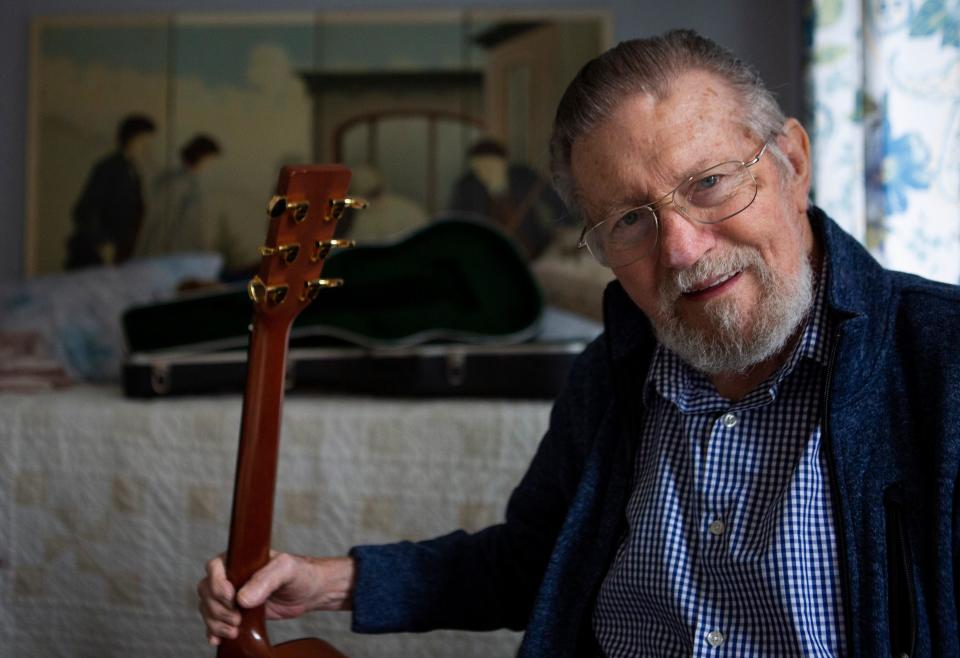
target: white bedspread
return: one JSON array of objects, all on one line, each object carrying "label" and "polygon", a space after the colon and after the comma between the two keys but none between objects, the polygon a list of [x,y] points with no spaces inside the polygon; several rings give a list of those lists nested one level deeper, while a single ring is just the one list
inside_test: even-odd
[{"label": "white bedspread", "polygon": [[[207,558],[225,547],[241,404],[240,396],[131,401],[112,388],[79,387],[71,390],[34,395],[0,394],[0,638],[0,657],[210,656],[196,608],[195,586]],[[424,538],[462,527],[475,530],[500,519],[507,496],[522,474],[546,426],[549,408],[546,402],[381,400],[296,394],[286,399],[273,545],[287,551],[316,554],[341,554],[353,544]],[[349,613],[314,614],[304,621],[272,623],[271,640],[321,636],[352,656],[507,656],[515,653],[519,634],[443,632],[362,637],[349,633]]]}]

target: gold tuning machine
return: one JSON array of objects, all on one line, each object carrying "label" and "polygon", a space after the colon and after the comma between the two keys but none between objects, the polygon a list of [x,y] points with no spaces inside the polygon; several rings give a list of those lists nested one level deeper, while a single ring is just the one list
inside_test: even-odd
[{"label": "gold tuning machine", "polygon": [[300,301],[312,300],[316,298],[320,290],[324,288],[332,288],[341,287],[344,283],[343,279],[326,279],[321,278],[304,282],[304,289],[300,297]]},{"label": "gold tuning machine", "polygon": [[293,244],[282,245],[275,247],[263,246],[259,247],[258,251],[261,256],[268,256],[279,255],[285,263],[289,264],[295,261],[299,253],[300,247],[298,243],[291,243]]},{"label": "gold tuning machine", "polygon": [[277,305],[283,302],[287,297],[288,285],[267,286],[258,275],[252,278],[248,284],[247,291],[250,298],[253,302],[259,304],[265,301],[271,305]]},{"label": "gold tuning machine", "polygon": [[341,199],[330,199],[329,206],[325,220],[329,221],[334,220],[339,220],[347,208],[356,209],[363,209],[368,206],[368,202],[364,199],[348,197]]},{"label": "gold tuning machine", "polygon": [[285,196],[279,195],[274,195],[267,204],[267,210],[268,216],[272,219],[278,218],[289,211],[293,219],[297,222],[302,222],[306,217],[309,207],[309,202],[305,201],[299,202],[290,202]]},{"label": "gold tuning machine", "polygon": [[311,262],[326,259],[332,249],[339,248],[348,248],[353,247],[357,244],[354,240],[334,239],[329,240],[316,241],[314,245],[315,252],[311,257]]}]

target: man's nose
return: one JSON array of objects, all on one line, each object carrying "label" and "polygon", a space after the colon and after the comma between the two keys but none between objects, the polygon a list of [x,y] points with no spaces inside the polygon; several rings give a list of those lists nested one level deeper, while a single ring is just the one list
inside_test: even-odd
[{"label": "man's nose", "polygon": [[716,242],[712,227],[687,218],[678,212],[673,205],[658,210],[659,218],[659,256],[661,264],[672,269],[681,270],[691,266],[713,247]]}]

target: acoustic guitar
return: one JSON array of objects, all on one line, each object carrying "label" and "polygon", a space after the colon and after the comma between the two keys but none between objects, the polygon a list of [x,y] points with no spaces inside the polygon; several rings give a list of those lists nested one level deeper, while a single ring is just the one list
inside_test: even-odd
[{"label": "acoustic guitar", "polygon": [[[333,239],[334,227],[347,207],[362,208],[365,202],[347,197],[350,169],[337,165],[282,167],[275,195],[268,204],[269,228],[265,245],[260,248],[261,262],[257,273],[246,288],[253,303],[253,321],[249,344],[248,361],[226,567],[227,577],[238,591],[269,559],[288,340],[293,319],[324,289],[341,286],[343,280],[319,278],[325,259],[334,248],[352,246],[352,242]],[[343,654],[321,639],[302,639],[271,646],[267,635],[264,606],[242,611],[239,638],[223,641],[218,649],[217,658],[343,658]]]}]

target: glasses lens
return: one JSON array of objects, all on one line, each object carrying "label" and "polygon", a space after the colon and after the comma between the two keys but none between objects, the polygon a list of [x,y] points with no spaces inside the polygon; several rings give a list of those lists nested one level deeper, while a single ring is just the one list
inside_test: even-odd
[{"label": "glasses lens", "polygon": [[653,211],[646,206],[627,211],[622,215],[599,223],[586,232],[584,239],[590,251],[601,264],[610,267],[617,267],[634,262],[652,251],[657,241],[657,220]]},{"label": "glasses lens", "polygon": [[752,203],[757,193],[757,184],[751,173],[742,163],[731,162],[718,165],[697,175],[678,189],[676,194],[677,202],[684,214],[702,223],[715,223],[728,218],[742,211]]},{"label": "glasses lens", "polygon": [[[685,217],[706,224],[718,223],[743,211],[752,204],[758,194],[758,184],[749,169],[763,154],[765,146],[751,163],[729,162],[717,165],[698,174],[678,187],[655,205],[659,207],[671,204]],[[599,263],[614,268],[632,263],[649,254],[656,247],[659,227],[655,211],[648,205],[633,209],[617,217],[604,220],[585,231],[578,246],[586,246]]]}]

